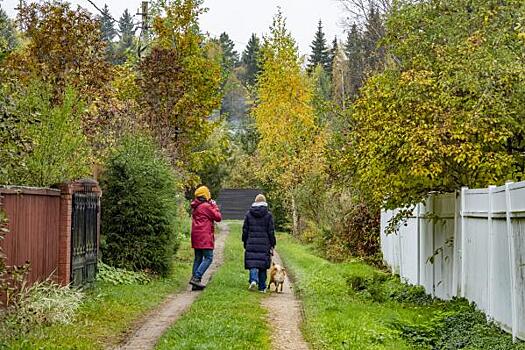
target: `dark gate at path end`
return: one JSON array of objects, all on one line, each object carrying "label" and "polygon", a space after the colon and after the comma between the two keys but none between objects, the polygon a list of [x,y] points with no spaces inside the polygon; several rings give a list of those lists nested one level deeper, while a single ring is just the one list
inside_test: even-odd
[{"label": "dark gate at path end", "polygon": [[217,201],[220,208],[224,220],[243,220],[247,212],[258,194],[262,193],[262,191],[257,189],[223,189],[219,194]]}]

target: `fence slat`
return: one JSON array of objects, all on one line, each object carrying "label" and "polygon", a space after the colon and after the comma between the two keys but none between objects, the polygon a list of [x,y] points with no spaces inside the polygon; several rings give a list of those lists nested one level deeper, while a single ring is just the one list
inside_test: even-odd
[{"label": "fence slat", "polygon": [[[393,235],[387,236],[384,231],[389,221],[398,210],[382,212],[381,225],[381,245],[385,258],[385,262],[407,282],[424,286],[427,292],[437,297],[448,299],[459,295],[473,301],[504,330],[512,334],[514,341],[518,338],[525,339],[525,293],[522,289],[525,282],[525,220],[523,219],[525,210],[525,182],[516,184],[508,183],[504,186],[491,186],[485,189],[474,189],[462,188],[458,195],[431,195],[424,204],[416,206],[406,225],[402,225],[397,237]],[[452,251],[448,244],[453,239]],[[434,258],[430,267],[429,256]],[[452,268],[450,268],[450,259],[452,255]],[[417,270],[412,264],[417,262]],[[426,214],[433,214],[430,219]]]},{"label": "fence slat", "polygon": [[465,204],[467,187],[463,187],[461,190],[461,205],[460,209],[461,225],[462,240],[461,249],[461,264],[462,268],[461,273],[461,296],[465,298],[466,284],[466,246],[467,244],[466,239],[467,233],[466,235],[465,214]]},{"label": "fence slat", "polygon": [[507,232],[508,238],[509,260],[509,269],[511,285],[511,300],[512,322],[512,332],[513,340],[516,340],[518,331],[517,298],[518,292],[516,288],[516,274],[514,241],[514,237],[512,223],[512,216],[511,218],[512,208],[510,188],[511,183],[507,182],[505,185],[506,207],[506,212]]},{"label": "fence slat", "polygon": [[28,261],[31,265],[28,279],[29,283],[45,279],[56,274],[58,264],[59,226],[58,218],[60,207],[60,192],[55,190],[30,188],[0,188],[0,195],[3,196],[2,207],[6,211],[9,221],[8,227],[10,231],[1,243],[7,256],[7,265],[21,265]]},{"label": "fence slat", "polygon": [[494,238],[493,225],[492,221],[494,208],[493,201],[493,193],[496,186],[490,186],[488,193],[488,214],[487,219],[489,242],[488,247],[489,251],[488,260],[489,258],[488,269],[488,283],[487,287],[488,293],[488,313],[493,315],[494,309],[493,301],[494,295],[494,266],[493,268],[494,260]]}]

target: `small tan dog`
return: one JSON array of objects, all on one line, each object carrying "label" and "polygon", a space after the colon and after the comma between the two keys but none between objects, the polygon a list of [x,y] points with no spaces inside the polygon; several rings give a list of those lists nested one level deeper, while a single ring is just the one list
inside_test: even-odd
[{"label": "small tan dog", "polygon": [[287,274],[285,268],[284,268],[278,264],[275,264],[273,261],[270,270],[270,280],[268,286],[268,290],[270,290],[270,287],[272,283],[273,283],[275,287],[275,291],[279,293],[279,286],[280,288],[280,293],[284,292],[283,291],[283,285]]}]

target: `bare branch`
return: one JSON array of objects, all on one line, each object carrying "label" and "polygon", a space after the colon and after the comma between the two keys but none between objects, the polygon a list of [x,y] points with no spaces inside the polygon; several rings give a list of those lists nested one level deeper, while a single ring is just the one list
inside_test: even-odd
[{"label": "bare branch", "polygon": [[102,15],[103,16],[115,23],[119,22],[116,20],[111,16],[102,11],[92,0],[87,0],[95,9],[99,11]]}]

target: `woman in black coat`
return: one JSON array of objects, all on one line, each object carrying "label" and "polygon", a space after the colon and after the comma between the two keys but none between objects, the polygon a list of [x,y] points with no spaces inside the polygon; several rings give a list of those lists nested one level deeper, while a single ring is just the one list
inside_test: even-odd
[{"label": "woman in black coat", "polygon": [[244,221],[242,239],[245,251],[244,257],[245,269],[249,270],[250,274],[249,281],[250,285],[248,289],[253,290],[258,286],[260,292],[266,292],[267,269],[269,269],[271,264],[271,257],[276,244],[273,216],[268,209],[268,205],[264,195],[259,194],[247,214]]}]

